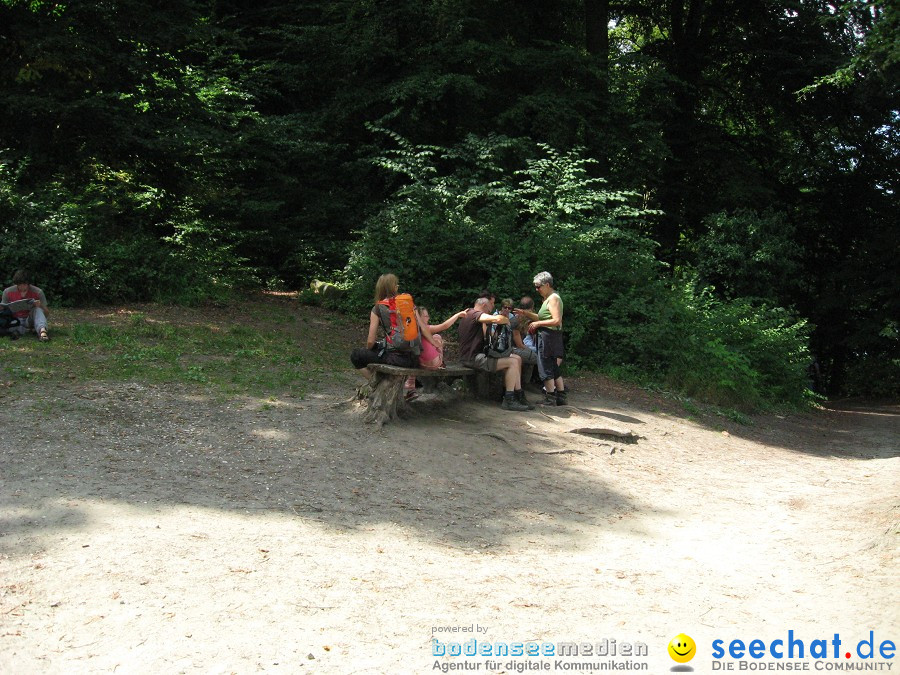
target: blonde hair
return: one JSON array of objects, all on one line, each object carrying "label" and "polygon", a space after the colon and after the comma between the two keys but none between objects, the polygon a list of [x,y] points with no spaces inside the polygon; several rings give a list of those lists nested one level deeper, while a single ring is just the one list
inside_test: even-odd
[{"label": "blonde hair", "polygon": [[379,302],[391,296],[396,295],[399,285],[398,277],[391,273],[380,275],[375,286],[375,303]]}]

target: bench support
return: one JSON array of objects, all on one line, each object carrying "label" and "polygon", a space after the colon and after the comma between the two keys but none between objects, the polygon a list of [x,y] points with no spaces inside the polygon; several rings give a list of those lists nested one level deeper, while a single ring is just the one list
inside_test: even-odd
[{"label": "bench support", "polygon": [[448,366],[438,370],[414,368],[407,368],[384,364],[371,364],[367,367],[373,374],[369,384],[368,406],[364,420],[369,423],[376,423],[379,428],[403,415],[407,408],[405,397],[404,383],[408,377],[415,377],[427,382],[441,379],[462,377],[471,380],[477,371],[461,366]]},{"label": "bench support", "polygon": [[375,371],[370,382],[370,393],[368,399],[368,408],[365,415],[365,421],[369,423],[375,422],[380,429],[387,422],[395,421],[405,408],[404,385],[407,376],[401,375],[387,374]]}]

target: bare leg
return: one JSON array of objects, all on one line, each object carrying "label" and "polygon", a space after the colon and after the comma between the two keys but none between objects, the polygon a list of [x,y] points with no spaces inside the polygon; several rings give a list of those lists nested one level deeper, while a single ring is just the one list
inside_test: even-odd
[{"label": "bare leg", "polygon": [[514,390],[520,390],[522,387],[521,377],[522,369],[522,360],[520,356],[513,353],[510,357],[515,363],[514,367],[515,371],[515,381]]},{"label": "bare leg", "polygon": [[504,383],[506,391],[513,391],[521,389],[521,360],[516,354],[509,357],[499,358],[497,366],[497,370],[504,370]]}]

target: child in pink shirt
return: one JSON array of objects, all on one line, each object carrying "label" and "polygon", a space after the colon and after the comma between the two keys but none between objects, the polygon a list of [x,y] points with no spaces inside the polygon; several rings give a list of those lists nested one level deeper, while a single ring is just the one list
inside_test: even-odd
[{"label": "child in pink shirt", "polygon": [[420,367],[428,369],[439,369],[443,367],[443,340],[439,333],[449,328],[459,319],[465,316],[465,311],[460,312],[453,315],[441,324],[429,325],[430,316],[426,306],[416,306],[415,311],[420,325],[428,326],[428,332],[422,330],[422,348],[419,358]]}]

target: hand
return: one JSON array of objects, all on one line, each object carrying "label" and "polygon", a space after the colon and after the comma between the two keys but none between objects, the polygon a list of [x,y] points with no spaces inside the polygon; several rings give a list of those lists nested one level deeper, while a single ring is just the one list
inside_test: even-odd
[{"label": "hand", "polygon": [[466,314],[466,310],[461,310],[463,311],[458,312],[456,316],[457,319],[461,319],[465,318]]},{"label": "hand", "polygon": [[40,308],[41,307],[41,303],[39,300],[35,300],[32,305],[32,307],[36,308]]},{"label": "hand", "polygon": [[500,325],[504,325],[509,324],[509,319],[507,316],[501,315],[497,315],[497,319],[498,319],[495,323]]},{"label": "hand", "polygon": [[533,322],[529,324],[528,329],[528,333],[533,335],[534,334],[535,334],[538,327],[535,322]]}]

